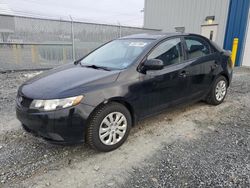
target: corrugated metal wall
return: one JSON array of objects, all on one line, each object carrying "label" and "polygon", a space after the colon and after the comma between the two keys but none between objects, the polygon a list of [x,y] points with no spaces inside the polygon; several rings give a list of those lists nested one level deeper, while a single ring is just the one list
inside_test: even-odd
[{"label": "corrugated metal wall", "polygon": [[242,63],[243,66],[249,66],[250,68],[250,12],[249,10],[248,19],[248,25],[246,31],[246,37],[244,51]]},{"label": "corrugated metal wall", "polygon": [[206,16],[215,16],[215,22],[219,24],[218,27],[217,39],[216,41],[219,45],[223,46],[225,31],[227,20],[229,4],[229,0],[145,0],[144,27],[159,29],[163,29],[163,31],[168,32],[174,32],[176,27],[185,27],[185,32],[196,33],[201,34],[201,26],[205,21]]},{"label": "corrugated metal wall", "polygon": [[235,65],[239,67],[242,63],[241,61],[242,59],[242,53],[244,46],[243,46],[245,39],[246,35],[246,28],[248,20],[248,15],[250,4],[250,0],[240,0],[234,1],[236,0],[231,0],[230,5],[230,7],[228,17],[227,26],[224,44],[224,48],[228,50],[232,50],[232,46],[234,38],[238,38],[239,39],[238,48]]}]

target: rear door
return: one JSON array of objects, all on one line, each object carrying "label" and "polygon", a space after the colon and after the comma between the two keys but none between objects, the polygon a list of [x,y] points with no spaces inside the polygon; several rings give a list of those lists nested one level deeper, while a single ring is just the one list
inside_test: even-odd
[{"label": "rear door", "polygon": [[190,99],[198,99],[203,96],[207,93],[213,80],[213,71],[218,67],[216,59],[219,57],[214,53],[213,54],[213,50],[210,45],[206,40],[201,37],[195,36],[186,36],[188,37],[184,37],[185,45],[184,43],[186,53],[187,55],[187,61],[186,61],[189,65],[186,69],[187,76],[189,80],[189,85],[187,95],[188,95]]}]

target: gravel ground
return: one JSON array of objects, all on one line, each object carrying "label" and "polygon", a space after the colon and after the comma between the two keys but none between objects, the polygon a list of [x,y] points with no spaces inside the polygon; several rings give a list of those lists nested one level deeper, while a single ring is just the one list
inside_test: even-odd
[{"label": "gravel ground", "polygon": [[174,109],[143,121],[132,130],[127,142],[122,147],[115,151],[107,153],[97,153],[84,144],[80,145],[63,147],[49,144],[26,133],[21,129],[20,124],[15,118],[14,103],[17,87],[25,80],[40,72],[21,72],[0,74],[0,147],[0,187],[211,187],[250,187],[250,72],[250,68],[235,69],[234,79],[224,103],[215,107],[200,103]]},{"label": "gravel ground", "polygon": [[250,123],[250,108],[245,107],[241,109],[243,113],[237,113],[228,118],[223,117],[218,121],[210,121],[206,123],[202,122],[196,122],[202,126],[206,126],[206,128],[211,129],[211,131],[201,134],[199,138],[188,140],[179,139],[170,144],[164,142],[162,146],[151,158],[147,160],[143,166],[136,169],[132,172],[123,187],[250,187]]}]

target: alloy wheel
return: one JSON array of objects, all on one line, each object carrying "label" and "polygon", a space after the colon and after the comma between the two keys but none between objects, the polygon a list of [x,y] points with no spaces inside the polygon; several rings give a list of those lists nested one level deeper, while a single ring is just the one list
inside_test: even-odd
[{"label": "alloy wheel", "polygon": [[102,143],[106,145],[113,145],[119,142],[124,136],[126,132],[127,128],[127,120],[125,116],[122,113],[118,112],[111,112],[113,113],[109,113],[103,120],[100,125],[99,132],[99,137]]},{"label": "alloy wheel", "polygon": [[217,83],[215,91],[215,96],[217,101],[222,101],[224,98],[226,94],[226,88],[227,90],[226,82],[223,80],[221,80]]}]

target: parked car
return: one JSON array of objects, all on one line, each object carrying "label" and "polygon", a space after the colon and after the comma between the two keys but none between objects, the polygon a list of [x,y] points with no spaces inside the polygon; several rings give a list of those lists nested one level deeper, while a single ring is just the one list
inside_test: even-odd
[{"label": "parked car", "polygon": [[175,33],[171,34],[140,34],[124,37],[107,43],[75,62],[61,66],[43,73],[27,81],[19,87],[16,103],[16,114],[24,129],[53,143],[76,143],[85,141],[93,148],[100,151],[111,151],[121,146],[128,137],[131,127],[135,125],[137,121],[177,105],[204,100],[213,105],[217,105],[223,102],[232,78],[232,64],[229,52],[225,51],[203,36],[192,34]]}]

